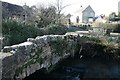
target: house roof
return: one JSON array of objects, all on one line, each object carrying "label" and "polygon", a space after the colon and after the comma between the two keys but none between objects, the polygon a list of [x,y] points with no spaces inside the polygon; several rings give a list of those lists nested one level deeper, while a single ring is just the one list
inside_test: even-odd
[{"label": "house roof", "polygon": [[75,13],[79,15],[80,14],[82,14],[82,12],[88,10],[89,8],[95,13],[93,9],[92,9],[90,5],[83,7],[82,5]]},{"label": "house roof", "polygon": [[64,16],[64,18],[69,18],[73,15],[70,14],[66,14],[68,15]]},{"label": "house roof", "polygon": [[89,6],[85,8],[82,12],[82,13],[88,10],[90,10],[95,13],[93,9],[92,9],[90,5]]},{"label": "house roof", "polygon": [[94,21],[98,19],[105,19],[105,15],[102,14],[94,18]]}]

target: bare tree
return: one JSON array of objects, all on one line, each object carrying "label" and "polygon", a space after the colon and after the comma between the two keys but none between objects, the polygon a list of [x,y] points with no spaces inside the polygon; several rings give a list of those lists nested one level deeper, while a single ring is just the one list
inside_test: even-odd
[{"label": "bare tree", "polygon": [[56,0],[56,3],[54,3],[57,10],[57,19],[58,23],[60,23],[61,13],[63,10],[64,9],[69,6],[70,6],[70,4],[68,5],[63,5],[63,0]]}]

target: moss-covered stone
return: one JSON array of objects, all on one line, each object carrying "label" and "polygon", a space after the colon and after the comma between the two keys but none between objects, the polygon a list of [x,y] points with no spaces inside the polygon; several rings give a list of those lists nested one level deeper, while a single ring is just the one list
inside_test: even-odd
[{"label": "moss-covered stone", "polygon": [[49,44],[51,46],[52,54],[57,54],[58,56],[62,56],[63,55],[65,50],[66,50],[68,46],[68,42],[65,40],[58,38],[58,39],[54,41],[50,41]]}]

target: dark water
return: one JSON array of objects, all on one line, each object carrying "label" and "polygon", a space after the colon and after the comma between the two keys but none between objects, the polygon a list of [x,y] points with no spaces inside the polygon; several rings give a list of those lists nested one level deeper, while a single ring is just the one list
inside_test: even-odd
[{"label": "dark water", "polygon": [[88,79],[93,80],[93,79],[97,80],[99,79],[104,80],[102,79],[108,80],[112,80],[116,79],[120,80],[120,63],[116,60],[112,60],[114,59],[110,60],[108,58],[108,60],[97,57],[98,58],[86,58],[82,57],[84,58],[79,59],[81,58],[69,58],[59,63],[57,67],[55,68],[53,68],[55,69],[48,74],[44,72],[46,71],[44,69],[42,70],[37,71],[33,74],[26,78],[24,79],[27,80],[34,80],[32,79],[37,80],[84,80]]}]

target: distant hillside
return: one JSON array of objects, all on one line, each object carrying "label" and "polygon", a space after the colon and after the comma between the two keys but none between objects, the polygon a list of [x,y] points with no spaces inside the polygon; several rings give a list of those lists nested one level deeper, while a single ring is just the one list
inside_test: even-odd
[{"label": "distant hillside", "polygon": [[6,18],[12,15],[17,14],[19,15],[20,14],[23,12],[23,7],[18,5],[13,4],[5,2],[2,2],[3,10],[3,18]]}]

